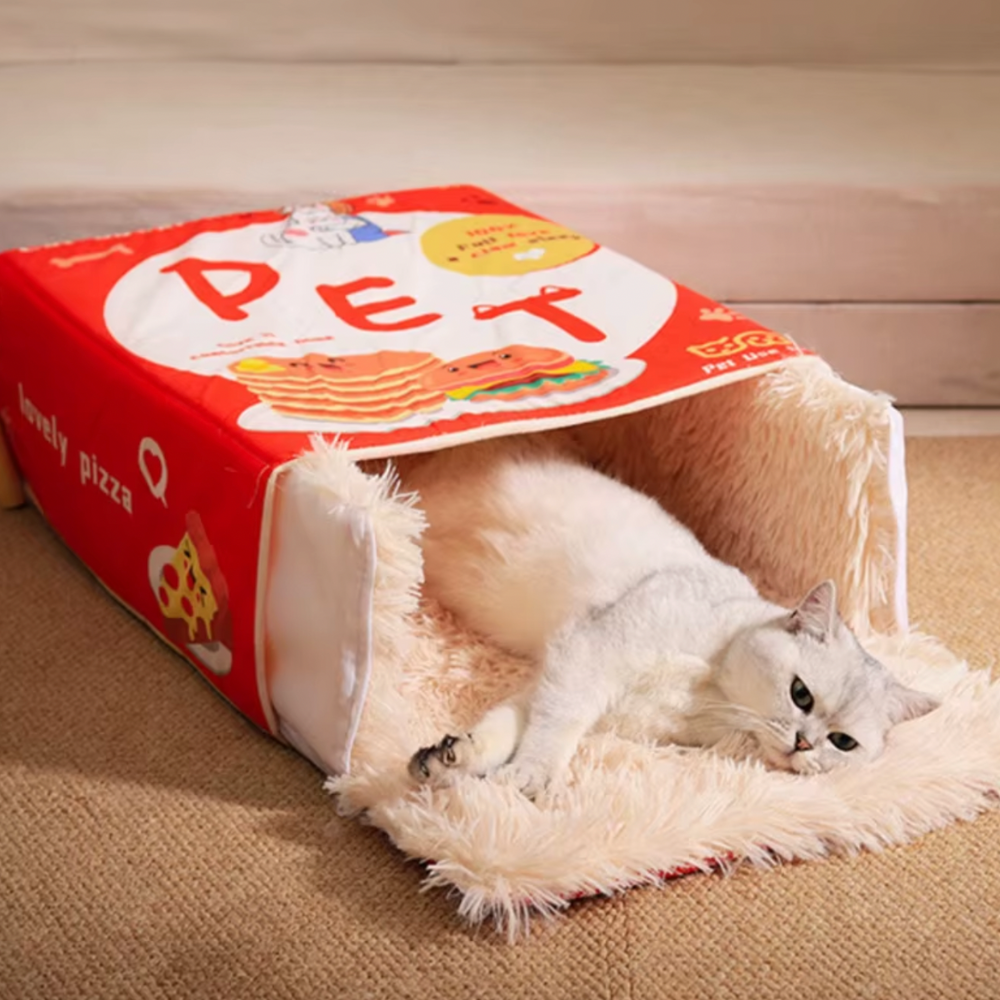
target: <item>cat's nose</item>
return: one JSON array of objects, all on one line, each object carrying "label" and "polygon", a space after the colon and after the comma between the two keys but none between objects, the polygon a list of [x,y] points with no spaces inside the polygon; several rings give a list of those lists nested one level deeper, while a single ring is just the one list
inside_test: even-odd
[{"label": "cat's nose", "polygon": [[812,745],[801,732],[797,732],[795,742],[795,751],[807,751],[813,749]]}]

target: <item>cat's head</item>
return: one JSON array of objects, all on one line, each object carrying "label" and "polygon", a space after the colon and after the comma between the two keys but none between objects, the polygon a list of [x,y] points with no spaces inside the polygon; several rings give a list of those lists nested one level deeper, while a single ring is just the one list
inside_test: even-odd
[{"label": "cat's head", "polygon": [[882,753],[890,729],[898,723],[924,715],[939,705],[933,697],[900,684],[880,662],[866,652],[837,612],[835,585],[827,580],[813,589],[794,610],[765,624],[746,629],[734,638],[721,661],[716,683],[732,709],[734,725],[753,735],[768,766],[805,774],[824,772],[842,764],[871,761]]}]

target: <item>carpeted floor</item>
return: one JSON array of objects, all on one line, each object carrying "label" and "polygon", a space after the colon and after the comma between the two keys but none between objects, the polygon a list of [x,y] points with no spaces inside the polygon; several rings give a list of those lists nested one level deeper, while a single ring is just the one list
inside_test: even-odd
[{"label": "carpeted floor", "polygon": [[[250,728],[183,663],[112,601],[29,510],[0,514],[0,996],[12,1000],[241,998],[648,998],[993,998],[1000,994],[1000,812],[935,833],[909,849],[723,877],[696,876],[611,899],[579,903],[553,925],[536,924],[531,940],[512,946],[485,928],[473,933],[460,924],[447,897],[419,892],[420,868],[399,856],[379,833],[337,817],[313,767]],[[995,666],[1000,647],[1000,438],[913,439],[909,444],[911,613],[914,622],[978,664]]]}]

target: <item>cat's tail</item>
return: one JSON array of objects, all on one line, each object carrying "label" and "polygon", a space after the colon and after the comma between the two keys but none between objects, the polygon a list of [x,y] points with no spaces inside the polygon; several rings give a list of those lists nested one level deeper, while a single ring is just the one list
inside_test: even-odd
[{"label": "cat's tail", "polygon": [[519,743],[527,722],[527,708],[524,700],[515,698],[502,703],[486,713],[470,732],[460,735],[447,735],[435,745],[422,748],[415,753],[409,763],[409,773],[417,782],[438,785],[450,785],[459,774],[479,776],[488,775],[509,761]]}]

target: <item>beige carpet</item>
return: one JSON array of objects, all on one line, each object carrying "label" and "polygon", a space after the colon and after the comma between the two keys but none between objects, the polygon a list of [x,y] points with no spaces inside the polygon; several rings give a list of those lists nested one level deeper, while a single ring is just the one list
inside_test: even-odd
[{"label": "beige carpet", "polygon": [[[184,664],[108,598],[32,513],[0,513],[0,995],[15,1000],[146,998],[549,998],[852,998],[995,997],[1000,995],[1000,812],[940,831],[908,849],[731,876],[693,876],[660,889],[633,890],[617,898],[579,903],[553,925],[537,924],[530,940],[512,947],[486,929],[467,931],[443,895],[419,893],[420,869],[405,862],[376,831],[338,818],[312,767],[250,728]],[[911,440],[911,617],[975,663],[995,665],[1000,648],[1000,438]]]}]

